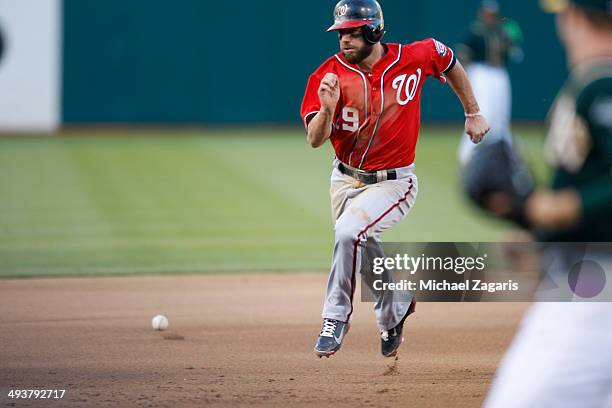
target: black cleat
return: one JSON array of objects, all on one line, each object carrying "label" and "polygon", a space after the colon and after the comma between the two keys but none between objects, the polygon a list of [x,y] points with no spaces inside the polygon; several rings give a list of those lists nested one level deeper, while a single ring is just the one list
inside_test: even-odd
[{"label": "black cleat", "polygon": [[393,328],[389,330],[385,330],[381,332],[381,351],[384,357],[392,357],[396,355],[399,347],[404,340],[403,333],[403,326],[406,319],[410,314],[414,313],[416,304],[416,300],[413,300],[410,305],[406,314],[402,319],[398,325]]},{"label": "black cleat", "polygon": [[324,319],[321,331],[316,343],[314,350],[316,355],[320,358],[324,356],[328,358],[340,349],[343,338],[346,334],[348,332],[349,324],[333,319]]}]

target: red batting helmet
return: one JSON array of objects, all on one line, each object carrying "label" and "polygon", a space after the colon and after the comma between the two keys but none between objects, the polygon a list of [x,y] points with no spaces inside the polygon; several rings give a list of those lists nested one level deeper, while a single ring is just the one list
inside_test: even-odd
[{"label": "red batting helmet", "polygon": [[374,44],[380,41],[385,34],[383,13],[379,3],[375,0],[341,0],[336,5],[334,9],[334,24],[326,30],[330,31],[353,28],[363,27],[363,32],[364,38],[369,44]]}]

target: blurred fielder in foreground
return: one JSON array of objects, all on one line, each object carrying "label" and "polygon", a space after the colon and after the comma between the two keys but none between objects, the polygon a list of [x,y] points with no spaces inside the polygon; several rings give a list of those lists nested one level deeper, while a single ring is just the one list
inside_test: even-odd
[{"label": "blurred fielder in foreground", "polygon": [[[511,107],[512,101],[510,80],[506,67],[509,60],[517,63],[523,60],[523,53],[521,46],[523,35],[519,26],[515,21],[501,17],[499,5],[495,0],[484,0],[478,12],[478,19],[471,24],[470,32],[465,41],[457,46],[459,59],[467,63],[467,72],[475,94],[480,104],[481,112],[489,121],[491,130],[483,144],[501,140],[505,140],[511,144],[512,140],[511,129]],[[463,165],[469,160],[472,153],[477,146],[472,143],[468,135],[464,133],[459,148],[458,155],[459,161]]]},{"label": "blurred fielder in foreground", "polygon": [[[590,296],[580,295],[572,288],[566,302],[537,302],[526,316],[512,345],[502,362],[485,404],[486,408],[519,407],[612,407],[612,305],[609,293],[612,283],[612,197],[612,2],[608,0],[550,0],[541,2],[546,10],[557,13],[558,33],[566,49],[571,72],[553,107],[546,147],[547,157],[554,168],[554,179],[550,189],[533,189],[518,158],[510,148],[493,144],[475,152],[475,158],[466,168],[468,194],[482,207],[498,216],[512,219],[533,232],[540,241],[549,242],[543,256],[543,271],[546,277],[565,275],[566,288],[573,272],[582,273],[587,265],[595,265],[601,279],[601,288],[609,294],[599,302],[585,302]],[[558,242],[607,242],[607,245],[576,244],[584,250],[577,255]],[[551,300],[544,289],[537,300]],[[485,159],[485,155],[497,157],[495,161]]]}]

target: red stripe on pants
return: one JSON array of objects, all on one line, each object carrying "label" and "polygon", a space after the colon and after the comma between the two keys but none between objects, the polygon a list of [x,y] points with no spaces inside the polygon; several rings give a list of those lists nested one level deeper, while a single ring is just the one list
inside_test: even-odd
[{"label": "red stripe on pants", "polygon": [[362,231],[360,231],[355,242],[354,247],[352,270],[351,281],[350,311],[347,315],[346,322],[348,323],[353,311],[353,301],[354,295],[356,288],[356,270],[357,252],[361,236],[366,233],[368,229],[369,229],[377,223],[387,215],[394,209],[400,205],[404,201],[406,201],[408,196],[411,192],[413,186],[412,183],[412,179],[410,179],[410,185],[408,190],[402,198],[401,198],[374,221],[370,224],[365,227]]}]

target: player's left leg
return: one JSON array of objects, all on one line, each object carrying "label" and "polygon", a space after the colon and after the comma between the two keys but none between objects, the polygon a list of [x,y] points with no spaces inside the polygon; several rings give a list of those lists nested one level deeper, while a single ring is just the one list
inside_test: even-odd
[{"label": "player's left leg", "polygon": [[[372,293],[375,304],[374,309],[381,336],[381,353],[386,357],[390,357],[395,356],[400,346],[404,340],[404,334],[403,329],[406,318],[415,311],[416,301],[414,294],[408,291],[384,290],[376,290],[378,282],[392,283],[396,280],[392,272],[388,270],[383,271],[379,274],[374,274],[371,268],[367,267],[361,271],[362,285],[362,296],[364,290],[368,290]],[[368,238],[364,254],[368,257],[364,259],[368,263],[377,258],[382,259],[386,257],[382,244],[378,236]]]},{"label": "player's left leg", "polygon": [[[362,289],[368,290],[372,293],[374,301],[374,309],[377,323],[381,332],[389,331],[396,327],[407,316],[408,308],[415,299],[412,293],[405,291],[375,290],[375,282],[379,280],[389,283],[394,281],[393,274],[385,271],[378,275],[373,274],[371,270],[361,271],[363,284]],[[369,260],[386,257],[380,238],[380,233],[376,230],[376,235],[369,238],[365,245],[365,251]]]}]

